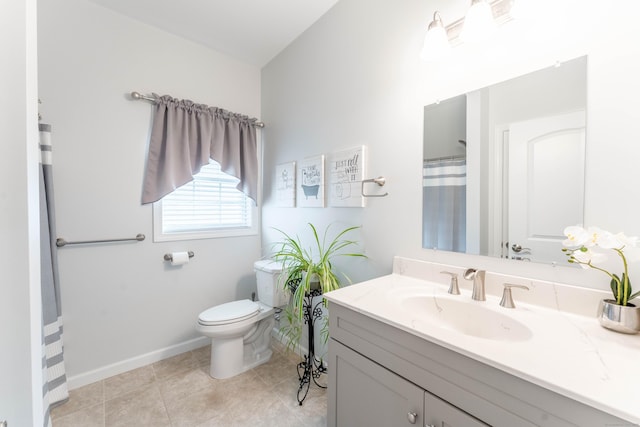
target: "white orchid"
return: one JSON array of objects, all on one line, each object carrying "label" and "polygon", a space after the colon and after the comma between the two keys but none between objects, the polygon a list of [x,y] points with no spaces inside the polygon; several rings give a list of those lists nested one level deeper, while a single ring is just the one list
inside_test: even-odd
[{"label": "white orchid", "polygon": [[572,255],[575,260],[579,263],[581,267],[585,269],[590,268],[590,264],[596,264],[604,262],[607,258],[606,255],[586,248],[583,250],[576,250]]},{"label": "white orchid", "polygon": [[563,245],[567,247],[580,247],[584,245],[589,239],[589,235],[586,230],[582,227],[576,226],[570,226],[564,229],[564,233],[567,239],[563,241]]},{"label": "white orchid", "polygon": [[[628,237],[622,233],[614,234],[596,227],[585,228],[578,226],[570,226],[564,229],[564,233],[567,239],[563,241],[564,248],[562,249],[568,257],[568,262],[577,264],[584,268],[592,268],[607,274],[611,279],[611,288],[617,304],[625,306],[640,293],[631,294],[632,290],[628,273],[628,258],[633,261],[640,260],[640,250],[637,237]],[[624,270],[621,277],[595,265],[606,261],[606,256],[593,248],[612,249],[622,259]]]},{"label": "white orchid", "polygon": [[589,228],[587,232],[590,236],[590,243],[594,246],[598,246],[605,249],[622,249],[624,245],[617,237],[610,232],[593,227],[594,228]]},{"label": "white orchid", "polygon": [[615,235],[615,238],[623,245],[625,249],[636,248],[637,248],[638,241],[638,237],[632,236],[634,237],[629,237],[627,236],[623,233],[619,233]]}]

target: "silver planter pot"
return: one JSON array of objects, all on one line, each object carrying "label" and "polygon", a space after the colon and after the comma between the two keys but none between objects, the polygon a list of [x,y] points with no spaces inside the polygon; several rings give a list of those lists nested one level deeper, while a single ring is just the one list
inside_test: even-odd
[{"label": "silver planter pot", "polygon": [[619,305],[612,299],[606,299],[600,301],[598,308],[598,320],[601,326],[614,331],[629,334],[637,334],[640,330],[640,307],[630,304],[626,306]]}]

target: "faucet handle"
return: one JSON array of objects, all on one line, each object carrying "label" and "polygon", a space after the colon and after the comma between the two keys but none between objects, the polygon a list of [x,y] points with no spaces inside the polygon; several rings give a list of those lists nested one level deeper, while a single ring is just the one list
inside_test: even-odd
[{"label": "faucet handle", "polygon": [[504,289],[502,298],[500,302],[500,306],[507,308],[515,308],[515,305],[512,296],[511,288],[517,288],[527,290],[529,290],[528,286],[505,283],[504,285]]},{"label": "faucet handle", "polygon": [[458,284],[458,274],[446,271],[441,271],[441,274],[446,274],[451,276],[450,285],[448,292],[449,294],[458,295],[460,294],[460,292]]}]

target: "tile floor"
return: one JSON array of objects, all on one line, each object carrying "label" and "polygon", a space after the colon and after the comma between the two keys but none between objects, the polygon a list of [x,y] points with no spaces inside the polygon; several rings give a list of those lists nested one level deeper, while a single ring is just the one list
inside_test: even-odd
[{"label": "tile floor", "polygon": [[[166,426],[203,427],[252,426],[305,427],[326,426],[326,390],[312,384],[309,394],[303,404],[299,407],[296,397],[298,382],[296,365],[300,360],[299,356],[286,352],[279,343],[273,342],[274,353],[270,361],[243,374],[226,380],[215,380],[208,375],[209,361],[209,347],[204,347],[85,386],[71,391],[68,402],[52,410],[53,427],[118,427],[122,426],[139,427],[146,426],[161,427]],[[326,385],[326,378],[320,378],[319,382]]]}]

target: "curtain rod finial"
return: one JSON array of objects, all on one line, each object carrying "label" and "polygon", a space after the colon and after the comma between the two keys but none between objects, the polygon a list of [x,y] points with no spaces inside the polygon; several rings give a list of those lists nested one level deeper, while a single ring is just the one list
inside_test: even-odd
[{"label": "curtain rod finial", "polygon": [[132,98],[138,100],[142,98],[142,95],[138,92],[134,91],[130,93],[130,94]]}]

